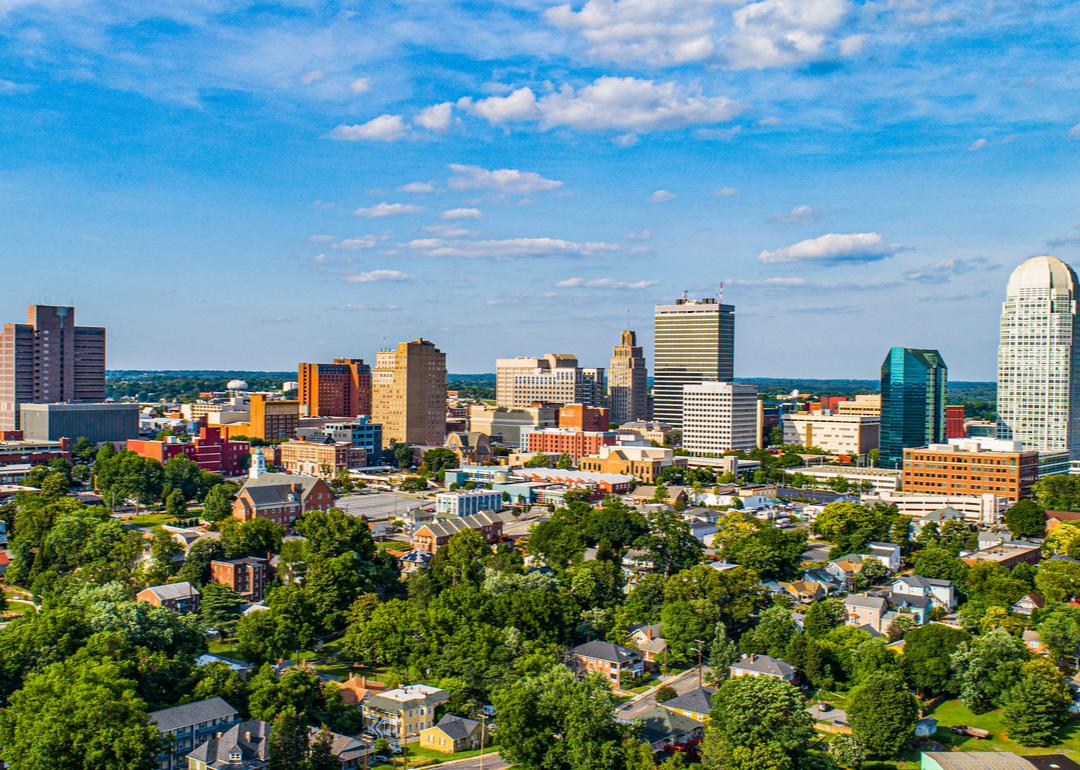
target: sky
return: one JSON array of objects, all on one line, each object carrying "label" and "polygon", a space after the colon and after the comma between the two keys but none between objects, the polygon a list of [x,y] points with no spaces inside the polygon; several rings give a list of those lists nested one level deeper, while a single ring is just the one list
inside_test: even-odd
[{"label": "sky", "polygon": [[651,358],[652,306],[681,295],[722,297],[736,306],[736,376],[875,378],[889,346],[939,348],[956,380],[994,379],[998,314],[1009,272],[1027,256],[1049,253],[1080,264],[1080,3],[1034,0],[584,0],[261,2],[242,0],[0,0],[0,321],[21,321],[28,303],[76,304],[79,323],[109,327],[109,368],[284,369],[337,356],[373,358],[377,348],[422,336],[446,351],[451,372],[490,372],[497,357],[569,351],[587,366],[606,366],[621,328],[634,328]]}]

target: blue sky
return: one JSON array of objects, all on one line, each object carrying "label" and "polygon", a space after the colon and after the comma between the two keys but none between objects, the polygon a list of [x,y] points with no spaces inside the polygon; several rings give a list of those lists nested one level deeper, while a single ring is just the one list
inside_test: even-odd
[{"label": "blue sky", "polygon": [[384,344],[424,335],[446,350],[451,372],[491,371],[496,356],[573,351],[588,365],[604,365],[626,320],[651,347],[651,307],[680,293],[711,294],[721,282],[737,311],[737,376],[875,377],[888,346],[937,347],[957,380],[994,378],[997,316],[1009,270],[1027,256],[1044,252],[1080,262],[1080,8],[1075,3],[906,0],[611,0],[468,2],[247,2],[243,0],[0,0],[0,308],[0,318],[19,321],[27,302],[75,302],[81,323],[108,325],[110,368],[281,368],[338,355],[371,357]]}]

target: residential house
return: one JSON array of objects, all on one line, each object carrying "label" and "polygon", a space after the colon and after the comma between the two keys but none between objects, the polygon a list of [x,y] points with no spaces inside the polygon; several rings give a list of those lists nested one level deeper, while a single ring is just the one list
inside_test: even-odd
[{"label": "residential house", "polygon": [[467,529],[479,530],[489,544],[499,541],[502,536],[503,521],[497,516],[486,512],[480,512],[472,515],[433,519],[419,527],[413,534],[412,539],[413,549],[435,554],[442,547],[448,544],[453,535]]},{"label": "residential house", "polygon": [[663,500],[656,500],[656,486],[650,485],[638,485],[628,497],[630,504],[643,505],[660,502],[675,507],[681,507],[687,505],[689,500],[686,487],[680,486],[669,486],[664,488]]},{"label": "residential house", "polygon": [[232,516],[241,521],[249,521],[256,518],[268,519],[289,529],[304,512],[312,510],[329,510],[334,504],[333,491],[324,479],[313,476],[264,472],[255,461],[262,455],[254,455],[251,472],[233,503]]},{"label": "residential house", "polygon": [[169,740],[169,745],[157,758],[158,770],[183,770],[188,767],[187,756],[198,746],[241,721],[239,713],[223,699],[216,697],[149,713],[150,720],[164,737]]},{"label": "residential house", "polygon": [[844,600],[848,624],[884,635],[899,617],[908,617],[917,625],[923,625],[929,622],[932,600],[925,596],[887,592],[850,594]]},{"label": "residential house", "polygon": [[684,751],[690,750],[702,740],[705,725],[698,721],[659,706],[653,706],[636,714],[633,721],[640,726],[639,737],[657,751],[663,752]]},{"label": "residential house", "polygon": [[[338,760],[341,770],[358,770],[368,767],[369,758],[375,753],[371,745],[356,738],[335,733],[329,731],[325,731],[330,737],[330,753]],[[309,727],[309,742],[314,743],[322,734],[324,730],[314,727]]]},{"label": "residential house", "polygon": [[649,552],[641,549],[628,549],[624,555],[621,563],[628,587],[633,587],[644,575],[655,572],[656,568],[654,559]]},{"label": "residential house", "polygon": [[219,735],[211,738],[188,754],[188,770],[265,770],[269,765],[269,747],[268,742],[271,726],[260,720],[248,720],[234,725]]},{"label": "residential house", "polygon": [[1041,635],[1038,630],[1030,629],[1024,629],[1022,636],[1023,644],[1033,653],[1039,655],[1044,655],[1047,650],[1041,641]]},{"label": "residential house", "polygon": [[1052,755],[1024,757],[1010,752],[992,751],[936,751],[921,753],[919,770],[1074,770],[1077,766],[1074,761],[1062,755]]},{"label": "residential house", "polygon": [[259,602],[263,599],[266,586],[269,580],[269,565],[266,559],[250,557],[227,560],[213,560],[210,564],[210,576],[212,581],[227,587],[250,602]]},{"label": "residential house", "polygon": [[890,543],[872,542],[868,544],[868,552],[862,555],[864,560],[867,558],[872,558],[880,561],[890,573],[896,572],[902,564],[902,558],[900,545]]},{"label": "residential house", "polygon": [[420,732],[420,739],[419,743],[421,747],[449,754],[481,748],[482,739],[486,742],[485,729],[481,722],[463,717],[448,714],[443,716],[437,724]]},{"label": "residential house", "polygon": [[136,595],[136,601],[145,602],[182,614],[199,612],[201,595],[198,589],[188,581],[176,583],[146,587]]},{"label": "residential house", "polygon": [[799,603],[808,604],[825,597],[825,592],[821,585],[814,581],[802,580],[797,580],[789,582],[783,581],[778,581],[779,585]]},{"label": "residential house", "polygon": [[933,605],[951,611],[957,607],[957,593],[952,581],[922,577],[918,575],[909,575],[895,578],[891,583],[892,594],[921,596],[931,599]]},{"label": "residential house", "polygon": [[449,701],[449,694],[438,688],[422,684],[413,684],[375,694],[368,694],[360,704],[366,731],[375,736],[402,741],[418,735],[435,724],[436,707]]},{"label": "residential house", "polygon": [[730,666],[730,676],[734,678],[745,676],[769,676],[793,683],[796,675],[796,668],[781,660],[768,655],[761,655],[753,654],[744,657]]},{"label": "residential house", "polygon": [[948,521],[966,521],[965,514],[951,507],[946,506],[931,511],[920,517],[914,518],[912,524],[915,533],[919,534],[926,525],[932,523],[936,524],[939,529]]},{"label": "residential house", "polygon": [[635,677],[640,677],[644,670],[642,653],[612,643],[601,641],[591,641],[573,648],[568,653],[568,665],[579,677],[589,672],[601,673],[614,686],[618,686],[622,673],[628,672]]},{"label": "residential house", "polygon": [[428,567],[433,556],[431,553],[421,550],[411,550],[403,555],[398,559],[402,573],[405,574],[410,574],[422,571]]},{"label": "residential house", "polygon": [[857,555],[848,555],[830,561],[824,568],[827,573],[846,587],[852,585],[854,580],[862,571],[864,565],[861,556]]},{"label": "residential house", "polygon": [[387,688],[384,684],[354,674],[339,685],[338,691],[342,701],[347,705],[359,707],[361,703],[367,695],[385,692]]},{"label": "residential house", "polygon": [[845,578],[837,576],[825,568],[814,568],[806,570],[802,573],[802,580],[809,582],[813,582],[822,588],[826,595],[830,595],[844,590],[845,586]]},{"label": "residential house", "polygon": [[706,722],[712,707],[712,699],[717,689],[705,687],[697,687],[689,691],[659,705],[666,709],[682,716],[690,718],[702,723]]},{"label": "residential house", "polygon": [[456,432],[448,434],[444,447],[452,451],[458,458],[460,465],[490,465],[493,458],[489,435],[476,431],[469,432]]},{"label": "residential house", "polygon": [[885,598],[862,593],[848,594],[843,601],[847,618],[846,623],[857,627],[869,626],[877,632],[881,632],[883,619],[888,609],[888,603]]},{"label": "residential house", "polygon": [[660,624],[640,624],[631,626],[627,635],[628,643],[642,654],[644,661],[648,666],[653,667],[664,655],[668,648],[667,640],[662,637]]},{"label": "residential house", "polygon": [[893,612],[888,614],[883,620],[883,626],[879,629],[883,634],[887,631],[889,626],[897,617],[908,616],[918,625],[925,625],[930,619],[930,614],[933,604],[930,597],[891,593],[885,595]]},{"label": "residential house", "polygon": [[1032,591],[1013,604],[1011,608],[1012,612],[1029,617],[1033,614],[1035,610],[1045,608],[1046,600],[1039,591]]}]

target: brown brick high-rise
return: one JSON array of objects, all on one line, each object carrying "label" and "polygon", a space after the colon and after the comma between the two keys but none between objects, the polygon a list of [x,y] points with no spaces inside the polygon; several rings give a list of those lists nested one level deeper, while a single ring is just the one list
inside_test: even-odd
[{"label": "brown brick high-rise", "polygon": [[373,400],[372,413],[374,421],[382,424],[384,442],[425,444],[431,446],[442,446],[446,433],[446,356],[432,342],[421,339],[400,343],[396,349],[378,351],[372,379]]},{"label": "brown brick high-rise", "polygon": [[23,403],[100,402],[105,399],[105,353],[106,331],[101,327],[80,327],[75,325],[75,307],[32,305],[28,307],[26,324],[5,323],[0,334],[0,430],[19,430],[19,405]]},{"label": "brown brick high-rise", "polygon": [[344,417],[355,418],[360,415],[370,415],[372,407],[371,398],[371,368],[361,359],[335,358],[332,363],[299,363],[298,368],[298,390],[299,400],[308,417]]}]

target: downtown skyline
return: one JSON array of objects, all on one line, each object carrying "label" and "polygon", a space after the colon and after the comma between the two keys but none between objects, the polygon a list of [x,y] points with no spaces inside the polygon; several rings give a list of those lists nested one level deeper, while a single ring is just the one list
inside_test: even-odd
[{"label": "downtown skyline", "polygon": [[135,2],[0,2],[0,225],[7,234],[0,257],[14,279],[0,287],[6,317],[16,318],[28,301],[76,304],[82,320],[110,328],[109,369],[289,369],[298,361],[351,355],[369,358],[383,345],[422,336],[445,350],[451,372],[491,372],[496,357],[569,351],[587,366],[605,365],[622,328],[635,328],[652,366],[652,308],[680,295],[712,296],[725,281],[724,301],[736,306],[736,376],[872,377],[891,346],[939,349],[957,380],[995,380],[998,321],[1009,272],[1029,255],[1052,253],[1070,264],[1080,258],[1075,167],[1080,159],[1079,67],[1060,53],[1076,42],[1077,10],[1061,2],[1014,11],[967,3],[801,3],[653,3],[621,2],[392,5],[206,3],[152,17]]}]

